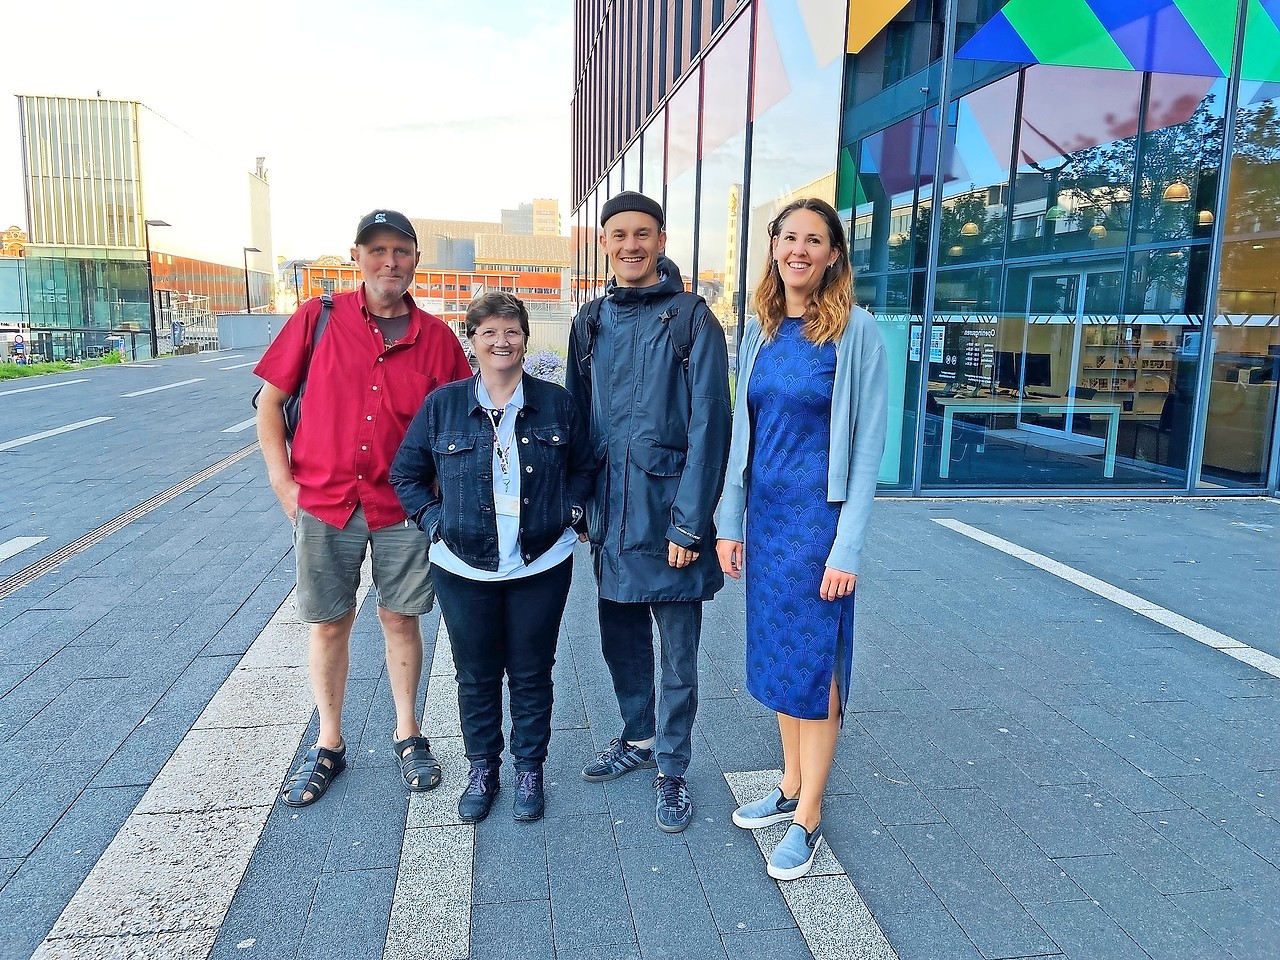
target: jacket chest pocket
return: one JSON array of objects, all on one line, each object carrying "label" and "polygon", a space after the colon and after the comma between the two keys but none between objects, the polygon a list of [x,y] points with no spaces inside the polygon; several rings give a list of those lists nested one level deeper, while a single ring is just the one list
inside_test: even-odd
[{"label": "jacket chest pocket", "polygon": [[442,487],[441,493],[447,499],[451,493],[456,495],[458,489],[445,486],[450,483],[460,483],[472,477],[475,470],[478,454],[475,436],[455,434],[446,434],[436,438],[432,444],[432,452],[436,468]]},{"label": "jacket chest pocket", "polygon": [[551,465],[562,464],[566,459],[568,447],[568,429],[558,425],[537,426],[530,429],[531,442],[529,437],[522,438],[522,449],[532,447],[540,460]]}]

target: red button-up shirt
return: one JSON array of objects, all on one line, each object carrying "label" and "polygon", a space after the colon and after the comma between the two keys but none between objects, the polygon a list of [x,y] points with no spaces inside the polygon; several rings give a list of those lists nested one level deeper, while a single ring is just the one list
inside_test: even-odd
[{"label": "red button-up shirt", "polygon": [[[336,294],[328,323],[310,363],[299,426],[289,453],[294,479],[300,486],[298,506],[334,527],[344,527],[358,506],[362,506],[371,531],[404,521],[406,516],[389,482],[389,468],[411,421],[429,392],[439,385],[468,377],[473,373],[457,337],[445,322],[417,307],[407,294],[404,301],[410,316],[407,334],[391,348],[385,347],[377,319],[368,314],[363,285],[354,292]],[[319,298],[306,302],[286,323],[254,369],[255,374],[287,393],[293,393],[301,379],[321,305]]]}]

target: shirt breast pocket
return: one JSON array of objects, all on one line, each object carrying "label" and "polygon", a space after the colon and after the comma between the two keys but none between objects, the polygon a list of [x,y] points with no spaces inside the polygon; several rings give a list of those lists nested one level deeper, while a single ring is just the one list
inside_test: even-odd
[{"label": "shirt breast pocket", "polygon": [[407,426],[421,406],[427,395],[440,384],[437,378],[412,371],[395,372],[390,371],[385,387],[385,400],[391,412]]}]

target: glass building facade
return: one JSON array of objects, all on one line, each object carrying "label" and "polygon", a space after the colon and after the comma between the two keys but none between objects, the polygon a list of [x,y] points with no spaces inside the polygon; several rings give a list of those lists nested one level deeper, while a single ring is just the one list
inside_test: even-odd
[{"label": "glass building facade", "polygon": [[[1169,0],[1082,0],[1065,5],[1026,0],[865,0],[843,4],[757,0],[739,5],[676,3],[673,12],[700,26],[711,8],[711,27],[665,89],[641,69],[629,81],[656,94],[647,117],[603,147],[575,101],[575,225],[593,230],[599,205],[623,185],[666,200],[669,253],[729,328],[741,325],[767,252],[765,226],[773,211],[796,195],[817,195],[834,203],[847,225],[859,302],[875,313],[890,352],[890,438],[880,476],[882,490],[907,493],[1275,491],[1277,476],[1277,382],[1280,378],[1280,148],[1280,0],[1223,0],[1218,4],[1179,4]],[[589,81],[605,47],[580,44],[579,98],[595,94]],[[579,269],[603,284],[606,265],[584,244]],[[601,28],[580,3],[580,32]],[[620,9],[616,3],[600,15],[606,28]]]},{"label": "glass building facade", "polygon": [[[237,170],[204,145],[135,101],[18,96],[26,207],[30,237],[24,253],[25,317],[32,353],[51,359],[85,357],[124,341],[127,355],[144,358],[152,353],[151,306],[148,295],[148,252],[160,351],[171,343],[169,319],[207,317],[246,310],[246,298],[258,310],[270,304],[275,286],[270,264],[269,197],[265,177]],[[244,247],[258,247],[251,260]]]}]

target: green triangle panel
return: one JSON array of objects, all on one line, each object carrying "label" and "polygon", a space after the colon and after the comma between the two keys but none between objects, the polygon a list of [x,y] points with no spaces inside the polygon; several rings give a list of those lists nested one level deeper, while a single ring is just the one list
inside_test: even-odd
[{"label": "green triangle panel", "polygon": [[1258,0],[1250,0],[1241,73],[1242,79],[1247,81],[1280,82],[1280,27]]},{"label": "green triangle panel", "polygon": [[1224,76],[1229,73],[1232,62],[1237,7],[1233,0],[1173,0],[1176,6],[1218,65]]},{"label": "green triangle panel", "polygon": [[1011,0],[1002,12],[1040,63],[1132,70],[1132,65],[1085,0],[1057,0],[1051,4],[1044,0]]}]

